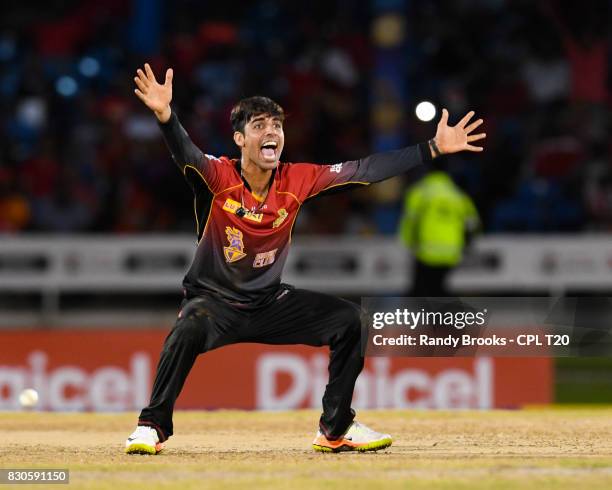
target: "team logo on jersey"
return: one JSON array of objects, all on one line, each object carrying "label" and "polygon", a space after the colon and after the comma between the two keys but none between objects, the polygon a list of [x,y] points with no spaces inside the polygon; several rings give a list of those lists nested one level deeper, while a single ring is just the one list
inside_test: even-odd
[{"label": "team logo on jersey", "polygon": [[338,163],[330,166],[330,172],[335,173],[340,173],[342,169],[343,164],[342,163]]},{"label": "team logo on jersey", "polygon": [[278,210],[278,214],[279,216],[278,218],[274,220],[272,227],[275,228],[279,227],[284,221],[287,218],[288,214],[286,210],[287,209],[282,208]]},{"label": "team logo on jersey", "polygon": [[256,254],[253,264],[253,268],[260,268],[265,266],[270,265],[275,262],[275,255],[278,249],[274,249],[274,250],[266,252]]},{"label": "team logo on jersey", "polygon": [[230,245],[223,248],[226,261],[229,263],[235,262],[245,257],[247,255],[244,251],[243,234],[241,231],[234,227],[227,226],[225,229],[226,235]]},{"label": "team logo on jersey", "polygon": [[[223,206],[223,210],[227,211],[233,214],[236,214],[236,211],[241,207],[240,203],[234,200],[228,198],[225,202]],[[243,218],[256,222],[260,223],[263,218],[263,214],[261,213],[256,214],[249,210],[247,210]]]}]

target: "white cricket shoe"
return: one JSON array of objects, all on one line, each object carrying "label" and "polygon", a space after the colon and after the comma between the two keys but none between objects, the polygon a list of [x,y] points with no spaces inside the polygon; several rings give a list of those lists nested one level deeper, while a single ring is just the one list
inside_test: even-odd
[{"label": "white cricket shoe", "polygon": [[154,428],[146,426],[138,426],[136,430],[129,436],[126,442],[126,447],[125,452],[128,454],[147,454],[154,455],[160,452],[164,447],[163,443],[160,443],[157,431]]},{"label": "white cricket shoe", "polygon": [[389,447],[392,443],[391,435],[379,433],[358,422],[354,421],[344,435],[336,440],[328,440],[323,433],[319,430],[313,444],[314,451],[327,452],[356,451],[377,451]]}]

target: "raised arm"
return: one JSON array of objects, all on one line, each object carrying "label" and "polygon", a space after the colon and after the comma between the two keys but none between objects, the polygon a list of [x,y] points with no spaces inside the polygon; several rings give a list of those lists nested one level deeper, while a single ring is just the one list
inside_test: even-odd
[{"label": "raised arm", "polygon": [[474,134],[471,133],[483,123],[482,118],[468,124],[475,114],[472,110],[467,114],[454,126],[448,126],[448,112],[445,108],[438,124],[435,137],[427,142],[397,150],[374,154],[354,161],[348,161],[333,165],[321,166],[317,169],[312,170],[315,174],[309,194],[309,198],[334,187],[352,184],[368,184],[378,182],[407,172],[439,156],[464,151],[479,152],[484,149],[471,143],[486,138],[486,133]]},{"label": "raised arm", "polygon": [[180,123],[177,116],[171,111],[173,69],[167,69],[164,84],[158,83],[150,66],[147,62],[143,69],[137,69],[137,75],[134,79],[137,87],[134,92],[146,106],[154,113],[157,118],[165,140],[176,163],[184,174],[186,165],[199,166],[204,154],[192,141]]},{"label": "raised arm", "polygon": [[441,118],[438,124],[435,137],[427,142],[399,150],[374,154],[358,161],[362,163],[361,176],[365,182],[377,182],[404,173],[417,165],[431,160],[442,155],[465,151],[478,152],[483,151],[482,147],[472,145],[471,143],[486,137],[486,133],[470,134],[483,123],[481,118],[468,125],[475,114],[472,110],[462,118],[456,126],[448,126],[448,111],[443,109]]}]

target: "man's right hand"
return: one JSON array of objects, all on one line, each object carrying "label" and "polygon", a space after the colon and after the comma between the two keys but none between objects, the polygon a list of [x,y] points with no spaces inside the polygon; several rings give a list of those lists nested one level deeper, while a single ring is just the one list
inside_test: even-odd
[{"label": "man's right hand", "polygon": [[158,83],[152,70],[149,64],[145,63],[144,68],[144,72],[140,67],[137,71],[137,75],[134,80],[138,88],[134,92],[146,106],[153,111],[157,118],[162,124],[169,120],[171,113],[170,103],[172,99],[172,88],[173,70],[169,68],[166,72],[164,85]]}]

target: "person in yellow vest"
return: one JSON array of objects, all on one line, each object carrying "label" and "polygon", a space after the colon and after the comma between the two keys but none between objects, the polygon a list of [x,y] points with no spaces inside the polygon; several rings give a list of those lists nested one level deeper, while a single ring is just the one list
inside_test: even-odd
[{"label": "person in yellow vest", "polygon": [[473,201],[453,181],[449,174],[444,171],[441,166],[436,166],[418,182],[408,189],[405,196],[404,211],[400,225],[400,239],[411,251],[415,260],[411,296],[416,297],[439,297],[448,295],[446,281],[449,272],[461,262],[464,250],[471,239],[480,227],[480,219]]}]

